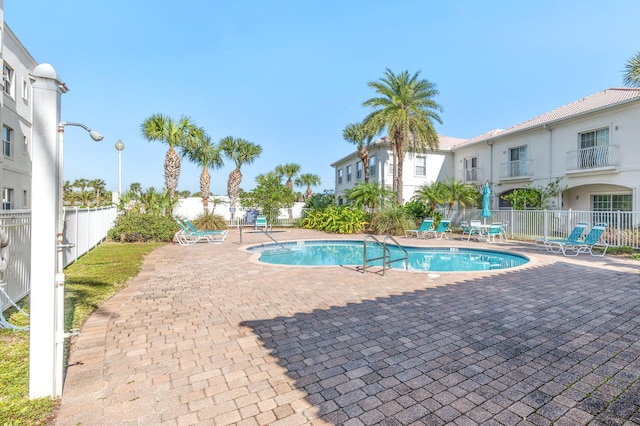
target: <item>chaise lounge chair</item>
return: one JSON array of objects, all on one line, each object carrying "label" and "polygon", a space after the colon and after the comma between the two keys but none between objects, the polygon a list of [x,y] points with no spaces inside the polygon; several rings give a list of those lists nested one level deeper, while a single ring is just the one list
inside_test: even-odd
[{"label": "chaise lounge chair", "polygon": [[570,244],[579,242],[587,226],[587,222],[577,222],[575,226],[569,235],[566,239],[540,239],[536,240],[536,245],[545,248],[548,252],[557,253],[561,252],[561,244]]},{"label": "chaise lounge chair", "polygon": [[218,244],[223,242],[226,238],[228,234],[229,230],[199,230],[187,219],[181,219],[176,217],[175,220],[179,225],[181,229],[175,234],[175,238],[180,245],[193,245],[204,240],[211,244]]},{"label": "chaise lounge chair", "polygon": [[416,238],[419,238],[421,234],[422,234],[426,231],[432,228],[433,222],[433,218],[425,218],[419,228],[415,229],[405,230],[405,237],[408,238],[415,234]]},{"label": "chaise lounge chair", "polygon": [[450,219],[441,219],[438,225],[435,229],[431,229],[424,232],[423,233],[424,238],[428,238],[429,235],[433,234],[434,238],[438,239],[447,238],[446,233],[449,229]]},{"label": "chaise lounge chair", "polygon": [[[608,248],[608,243],[600,241],[601,237],[608,225],[605,223],[596,223],[583,241],[571,242],[556,242],[550,243],[559,245],[559,250],[555,250],[556,253],[560,251],[566,256],[576,256],[581,253],[588,253],[594,256],[601,257],[605,255]],[[596,247],[604,248],[602,254],[593,254],[593,248]]]}]

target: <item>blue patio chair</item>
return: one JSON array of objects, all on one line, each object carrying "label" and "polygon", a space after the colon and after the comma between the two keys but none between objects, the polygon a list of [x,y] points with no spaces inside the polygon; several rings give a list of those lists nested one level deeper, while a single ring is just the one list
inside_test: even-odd
[{"label": "blue patio chair", "polygon": [[462,233],[461,239],[463,239],[465,234],[467,234],[468,235],[467,240],[470,241],[470,236],[475,235],[479,238],[480,233],[479,228],[470,226],[467,221],[461,221],[461,225]]},{"label": "blue patio chair", "polygon": [[[558,244],[560,251],[566,256],[576,256],[582,253],[588,253],[593,256],[601,257],[605,255],[608,248],[608,243],[601,241],[601,238],[608,225],[605,223],[596,223],[585,238],[584,240],[575,242],[556,242],[552,244]],[[594,247],[604,248],[601,254],[594,254],[593,251]]]},{"label": "blue patio chair", "polygon": [[495,242],[495,237],[498,236],[501,240],[502,224],[500,223],[494,223],[490,225],[490,226],[484,235],[483,235],[487,242]]},{"label": "blue patio chair", "polygon": [[177,242],[181,245],[193,245],[201,241],[206,241],[211,244],[215,244],[222,243],[226,238],[228,234],[229,230],[198,230],[187,218],[177,218],[176,216],[175,221],[179,224],[180,229],[174,236]]},{"label": "blue patio chair", "polygon": [[585,230],[588,225],[587,222],[577,222],[575,226],[569,235],[566,239],[537,239],[536,242],[537,246],[545,248],[548,252],[557,253],[562,252],[561,244],[570,244],[579,242]]},{"label": "blue patio chair", "polygon": [[255,229],[262,228],[266,231],[268,227],[267,219],[265,215],[258,215],[256,218],[255,225]]},{"label": "blue patio chair", "polygon": [[425,218],[419,228],[415,229],[405,230],[405,237],[410,238],[414,233],[416,237],[417,238],[426,231],[432,228],[433,222],[433,218]]},{"label": "blue patio chair", "polygon": [[428,238],[432,233],[435,239],[439,239],[446,238],[446,232],[449,231],[450,219],[441,219],[438,225],[435,229],[431,229],[424,232],[423,233],[424,238]]}]

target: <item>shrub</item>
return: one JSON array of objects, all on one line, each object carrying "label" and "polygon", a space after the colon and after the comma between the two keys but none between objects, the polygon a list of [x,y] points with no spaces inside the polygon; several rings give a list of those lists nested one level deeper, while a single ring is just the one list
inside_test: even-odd
[{"label": "shrub", "polygon": [[350,234],[362,232],[367,224],[367,213],[360,209],[354,208],[347,206],[343,206],[335,207],[331,206],[327,208],[319,210],[314,209],[307,211],[307,216],[303,219],[302,224],[303,228],[321,230],[327,232],[345,234]]},{"label": "shrub", "polygon": [[118,215],[115,226],[108,232],[108,238],[114,241],[121,242],[170,242],[179,228],[173,217],[139,213],[130,213],[126,215]]},{"label": "shrub", "polygon": [[416,226],[421,223],[424,219],[429,216],[429,211],[424,203],[415,200],[405,203],[404,209],[408,215],[412,218]]},{"label": "shrub", "polygon": [[369,231],[378,235],[404,235],[404,231],[407,229],[415,229],[415,220],[413,216],[409,214],[404,207],[394,203],[386,206],[378,212],[373,215]]},{"label": "shrub", "polygon": [[193,220],[193,223],[196,228],[200,230],[218,230],[227,229],[227,222],[223,216],[215,214],[207,213],[200,216]]}]

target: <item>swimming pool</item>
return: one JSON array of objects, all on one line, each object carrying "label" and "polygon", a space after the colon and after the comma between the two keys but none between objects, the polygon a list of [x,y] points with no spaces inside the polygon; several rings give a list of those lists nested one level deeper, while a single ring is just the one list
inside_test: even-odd
[{"label": "swimming pool", "polygon": [[[301,241],[265,244],[249,247],[247,251],[260,253],[259,261],[272,264],[301,266],[362,265],[363,261],[363,242],[350,240],[307,240]],[[464,248],[420,247],[402,246],[408,253],[409,270],[418,271],[433,271],[442,272],[491,270],[512,268],[526,264],[530,260],[525,256],[505,251]],[[367,259],[376,258],[382,256],[382,248],[376,244],[367,244]],[[391,252],[391,259],[404,258],[404,252],[397,246],[386,244]],[[404,261],[390,264],[393,269],[405,269]],[[367,264],[374,266],[381,266],[381,260]]]}]

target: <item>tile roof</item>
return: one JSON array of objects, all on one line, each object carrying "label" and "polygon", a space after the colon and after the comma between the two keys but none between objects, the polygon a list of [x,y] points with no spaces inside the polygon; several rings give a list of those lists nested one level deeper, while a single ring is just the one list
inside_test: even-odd
[{"label": "tile roof", "polygon": [[631,101],[640,100],[640,89],[626,88],[611,88],[591,95],[558,108],[504,130],[496,129],[468,140],[460,145],[464,145],[489,139],[498,136],[502,136],[573,117]]}]

